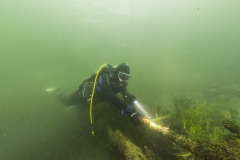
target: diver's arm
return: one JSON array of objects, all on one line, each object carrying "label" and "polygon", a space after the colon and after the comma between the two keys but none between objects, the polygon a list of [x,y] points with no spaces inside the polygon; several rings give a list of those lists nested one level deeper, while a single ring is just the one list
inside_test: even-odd
[{"label": "diver's arm", "polygon": [[133,105],[134,101],[138,99],[133,95],[126,91],[127,92],[121,92],[121,93],[123,97],[125,102],[130,105]]},{"label": "diver's arm", "polygon": [[106,100],[118,107],[121,110],[125,110],[127,108],[128,104],[120,99],[117,95],[112,92],[109,82],[109,75],[107,74],[102,74],[99,78],[103,79],[99,81],[101,88],[102,94]]}]

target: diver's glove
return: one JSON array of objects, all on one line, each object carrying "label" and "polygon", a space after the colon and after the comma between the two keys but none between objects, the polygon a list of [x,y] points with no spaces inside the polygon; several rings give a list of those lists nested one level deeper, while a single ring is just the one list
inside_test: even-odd
[{"label": "diver's glove", "polygon": [[126,113],[128,113],[132,112],[133,109],[132,108],[129,104],[126,108],[127,109],[121,110],[121,114]]},{"label": "diver's glove", "polygon": [[129,117],[133,125],[137,126],[143,124],[143,119],[142,118],[143,116],[138,112],[134,110],[130,111],[132,112],[125,112]]}]

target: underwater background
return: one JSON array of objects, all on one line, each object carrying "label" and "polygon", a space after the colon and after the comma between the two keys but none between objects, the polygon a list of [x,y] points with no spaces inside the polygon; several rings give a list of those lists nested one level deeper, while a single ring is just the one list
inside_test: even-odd
[{"label": "underwater background", "polygon": [[[84,150],[76,144],[89,140],[85,138],[81,139],[82,134],[88,134],[89,116],[88,110],[75,107],[68,108],[59,103],[53,95],[46,93],[45,89],[51,87],[60,87],[66,94],[70,94],[78,88],[79,84],[105,63],[116,65],[126,61],[131,69],[131,77],[128,87],[129,92],[133,94],[148,108],[160,105],[163,110],[173,110],[172,96],[176,96],[194,101],[199,104],[206,103],[217,103],[222,108],[233,110],[238,114],[240,110],[240,30],[239,9],[240,1],[236,0],[229,1],[221,0],[216,1],[198,0],[193,1],[187,0],[178,1],[174,0],[150,1],[138,0],[119,0],[115,1],[109,0],[42,0],[38,1],[22,0],[18,1],[0,0],[0,120],[0,159],[4,160],[49,159],[108,159],[109,151],[102,149],[96,138],[96,145],[90,146],[88,150]],[[76,158],[70,156],[78,150],[83,153]]]}]

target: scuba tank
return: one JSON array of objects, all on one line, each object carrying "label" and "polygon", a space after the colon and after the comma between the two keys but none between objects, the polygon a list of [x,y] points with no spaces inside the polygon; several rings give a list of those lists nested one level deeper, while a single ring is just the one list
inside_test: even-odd
[{"label": "scuba tank", "polygon": [[108,64],[99,71],[99,72],[100,73],[96,72],[93,74],[87,79],[79,86],[80,92],[79,94],[85,99],[88,101],[90,101],[93,87],[94,85],[94,81],[97,75],[97,74],[100,75],[104,73],[108,73],[110,76],[110,77],[114,78],[115,72],[115,68],[112,66]]}]

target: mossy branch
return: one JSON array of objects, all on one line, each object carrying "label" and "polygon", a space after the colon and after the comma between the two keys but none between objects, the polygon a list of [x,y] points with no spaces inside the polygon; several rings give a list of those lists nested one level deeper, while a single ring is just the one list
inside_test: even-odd
[{"label": "mossy branch", "polygon": [[159,132],[164,136],[170,140],[176,143],[183,148],[196,155],[197,156],[202,158],[206,160],[211,160],[215,159],[222,160],[239,160],[240,158],[240,148],[238,147],[231,147],[227,144],[225,143],[221,145],[217,144],[214,144],[210,142],[204,142],[202,143],[194,141],[181,135],[179,135],[175,133],[168,128],[155,124],[150,121],[146,119],[144,121],[145,125],[146,124],[152,129]]},{"label": "mossy branch", "polygon": [[145,155],[142,150],[142,149],[138,147],[134,144],[118,130],[114,131],[114,132],[110,129],[108,129],[108,133],[110,140],[114,146],[116,146],[119,150],[122,155],[124,155],[125,159],[128,160],[154,160],[156,159],[154,153],[150,150],[149,150],[147,146],[144,147],[145,153]]}]

